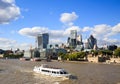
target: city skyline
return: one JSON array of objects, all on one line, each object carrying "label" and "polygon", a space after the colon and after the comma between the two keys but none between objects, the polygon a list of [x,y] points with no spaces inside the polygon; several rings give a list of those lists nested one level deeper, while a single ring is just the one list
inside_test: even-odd
[{"label": "city skyline", "polygon": [[35,37],[39,34],[45,33],[49,33],[49,43],[58,43],[56,44],[63,43],[67,43],[67,38],[68,38],[70,34],[70,30],[77,30],[77,33],[82,35],[82,39],[84,43],[86,38],[87,40],[89,36],[92,35],[97,39],[97,43],[99,47],[105,44],[114,44],[118,46],[120,46],[120,36],[119,38],[120,32],[120,9],[119,11],[120,5],[119,6],[120,1],[118,0],[75,0],[77,1],[71,0],[59,0],[61,1],[53,0],[41,0],[37,1],[29,0],[29,2],[26,0],[0,0],[0,48],[3,49],[18,49],[16,48],[25,49],[29,49],[31,45],[35,48]]}]

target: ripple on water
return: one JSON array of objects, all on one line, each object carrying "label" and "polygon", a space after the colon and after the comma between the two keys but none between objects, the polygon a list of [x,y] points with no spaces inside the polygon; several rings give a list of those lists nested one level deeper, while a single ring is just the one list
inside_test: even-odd
[{"label": "ripple on water", "polygon": [[[61,77],[54,77],[45,75],[38,73],[33,73],[34,77],[37,81],[38,83],[42,82],[44,84],[49,84],[47,83],[52,84],[60,84],[62,81],[67,80],[69,80]],[[36,84],[37,84],[37,83],[36,82]]]}]

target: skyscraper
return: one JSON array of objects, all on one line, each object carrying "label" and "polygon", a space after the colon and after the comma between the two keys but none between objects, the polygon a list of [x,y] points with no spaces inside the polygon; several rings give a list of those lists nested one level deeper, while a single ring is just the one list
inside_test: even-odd
[{"label": "skyscraper", "polygon": [[44,33],[42,34],[38,34],[37,37],[37,48],[39,49],[43,49],[47,48],[47,46],[49,42],[49,34],[48,33]]},{"label": "skyscraper", "polygon": [[76,43],[77,31],[75,30],[71,30],[70,33],[70,37],[68,37],[68,43],[69,47],[73,48],[77,47],[76,46],[77,41]]},{"label": "skyscraper", "polygon": [[93,37],[93,35],[90,35],[89,39],[88,37],[88,43],[89,49],[93,49],[95,45],[97,48],[97,42],[96,38]]},{"label": "skyscraper", "polygon": [[69,47],[74,48],[72,49],[76,48],[77,45],[83,45],[82,39],[82,35],[78,35],[77,37],[77,30],[71,30],[70,33],[70,38],[69,36],[67,42]]},{"label": "skyscraper", "polygon": [[89,45],[88,40],[87,38],[84,43],[84,49],[89,49]]},{"label": "skyscraper", "polygon": [[77,41],[77,45],[82,45],[83,44],[82,39],[82,35],[78,35],[76,39]]},{"label": "skyscraper", "polygon": [[71,30],[70,35],[71,40],[72,39],[76,39],[77,35],[77,30]]}]

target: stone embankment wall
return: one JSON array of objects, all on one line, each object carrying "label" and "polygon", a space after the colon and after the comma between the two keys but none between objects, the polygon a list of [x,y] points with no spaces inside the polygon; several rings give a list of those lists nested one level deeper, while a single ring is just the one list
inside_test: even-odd
[{"label": "stone embankment wall", "polygon": [[93,58],[91,54],[89,55],[88,56],[87,60],[88,58],[88,62],[98,63],[98,56],[94,57]]},{"label": "stone embankment wall", "polygon": [[110,62],[115,63],[120,63],[120,58],[110,58]]},{"label": "stone embankment wall", "polygon": [[98,57],[88,57],[88,62],[91,62],[98,63]]},{"label": "stone embankment wall", "polygon": [[3,58],[3,54],[0,54],[0,58]]},{"label": "stone embankment wall", "polygon": [[[92,58],[92,55],[88,55],[88,62],[98,63],[101,56],[97,56],[95,57],[93,56]],[[107,60],[103,62],[110,63],[120,63],[120,58],[110,58],[110,60]]]}]

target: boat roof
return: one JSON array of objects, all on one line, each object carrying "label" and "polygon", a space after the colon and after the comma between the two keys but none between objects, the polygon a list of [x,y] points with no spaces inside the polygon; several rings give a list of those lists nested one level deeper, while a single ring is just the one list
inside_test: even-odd
[{"label": "boat roof", "polygon": [[54,71],[66,71],[64,69],[57,67],[50,66],[46,64],[42,64],[41,67],[42,69]]}]

